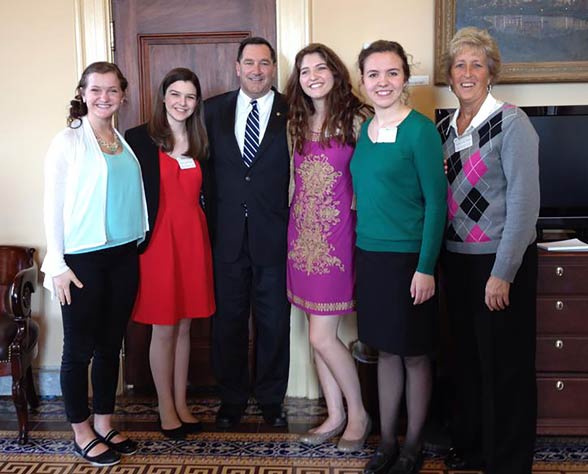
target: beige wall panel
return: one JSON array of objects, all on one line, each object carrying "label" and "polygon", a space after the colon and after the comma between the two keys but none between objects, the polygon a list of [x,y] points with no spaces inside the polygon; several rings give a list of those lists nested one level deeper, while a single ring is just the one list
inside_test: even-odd
[{"label": "beige wall panel", "polygon": [[[429,75],[430,85],[433,80],[434,50],[434,0],[363,0],[359,2],[352,0],[312,0],[311,15],[311,40],[322,42],[333,48],[343,59],[350,69],[355,84],[359,84],[359,73],[357,67],[357,56],[363,44],[379,39],[398,40],[412,57],[412,75]],[[541,84],[497,85],[494,92],[498,98],[519,105],[545,105],[588,104],[588,87],[584,84]],[[436,107],[456,107],[457,101],[446,87],[429,86],[411,86],[411,103],[415,108],[431,117]]]},{"label": "beige wall panel", "polygon": [[[16,2],[0,1],[0,17],[4,20],[0,31],[0,56],[3,64],[0,79],[1,100],[0,127],[3,139],[0,148],[0,243],[32,246],[38,250],[38,262],[44,253],[45,243],[42,212],[43,198],[43,166],[44,156],[51,139],[65,124],[68,103],[76,84],[76,65],[74,19],[74,5],[72,0],[23,0]],[[60,312],[57,305],[52,303],[40,285],[34,297],[34,316],[39,322],[42,329],[39,355],[35,365],[52,367],[59,366],[62,334]]]}]

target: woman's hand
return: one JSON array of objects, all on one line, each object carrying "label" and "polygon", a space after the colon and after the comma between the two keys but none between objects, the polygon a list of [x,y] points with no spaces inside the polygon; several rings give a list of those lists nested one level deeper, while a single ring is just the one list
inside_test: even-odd
[{"label": "woman's hand", "polygon": [[504,310],[509,304],[509,297],[510,283],[507,281],[494,276],[490,276],[487,282],[485,290],[485,303],[490,310],[493,311]]},{"label": "woman's hand", "polygon": [[435,293],[435,281],[433,276],[419,272],[415,272],[411,283],[410,290],[411,295],[414,300],[414,305],[420,304],[430,299]]},{"label": "woman's hand", "polygon": [[70,284],[72,283],[79,288],[83,288],[83,284],[79,280],[71,269],[57,276],[53,277],[53,281],[59,301],[63,305],[67,304],[70,305],[71,301]]}]

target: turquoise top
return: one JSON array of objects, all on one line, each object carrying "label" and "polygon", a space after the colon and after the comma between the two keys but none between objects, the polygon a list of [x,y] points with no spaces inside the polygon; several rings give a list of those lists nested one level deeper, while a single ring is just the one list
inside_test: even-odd
[{"label": "turquoise top", "polygon": [[443,237],[446,217],[446,206],[447,184],[443,168],[443,155],[440,137],[433,123],[428,118],[413,109],[399,125],[394,143],[373,143],[367,134],[371,118],[363,124],[350,166],[357,203],[357,236],[356,245],[363,250],[374,251],[420,253],[417,271],[427,274],[433,274]]},{"label": "turquoise top", "polygon": [[110,248],[141,239],[144,235],[144,227],[142,207],[142,184],[140,167],[129,151],[125,147],[120,154],[114,155],[103,153],[107,165],[106,218],[106,232],[107,240],[106,244],[70,253],[78,254]]}]

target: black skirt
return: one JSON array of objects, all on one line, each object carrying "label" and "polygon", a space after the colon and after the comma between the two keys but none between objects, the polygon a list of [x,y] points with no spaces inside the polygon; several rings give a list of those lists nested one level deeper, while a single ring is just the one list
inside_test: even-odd
[{"label": "black skirt", "polygon": [[438,313],[437,290],[434,297],[419,305],[414,305],[410,292],[410,286],[418,263],[419,253],[373,252],[356,248],[356,290],[359,339],[373,348],[381,351],[404,356],[431,354],[434,350],[436,319]]}]

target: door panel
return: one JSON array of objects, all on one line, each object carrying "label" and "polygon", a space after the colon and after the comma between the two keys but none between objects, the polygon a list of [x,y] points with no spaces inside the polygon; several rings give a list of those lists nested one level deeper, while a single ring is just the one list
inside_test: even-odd
[{"label": "door panel", "polygon": [[[234,64],[240,41],[251,35],[247,32],[229,32],[225,33],[207,34],[188,33],[169,35],[140,35],[138,39],[140,46],[140,116],[141,122],[147,121],[151,111],[151,104],[154,94],[163,76],[173,67],[187,67],[196,72],[200,80],[204,97],[210,97],[226,91],[236,89],[239,85],[235,72]],[[216,62],[227,65],[227,69],[220,69],[205,66]]]},{"label": "door panel", "polygon": [[[235,72],[235,62],[239,41],[250,36],[263,36],[276,45],[276,23],[275,0],[112,0],[115,35],[115,60],[129,81],[126,105],[120,110],[118,126],[121,131],[145,122],[151,111],[154,93],[165,73],[175,67],[188,67],[195,71],[201,82],[204,98],[237,88],[238,82]],[[132,386],[139,391],[152,390],[153,385],[149,367],[149,353],[150,327],[130,322],[125,341],[125,384]],[[193,387],[214,385],[210,361],[210,320],[195,319],[192,324],[189,384]]]}]

